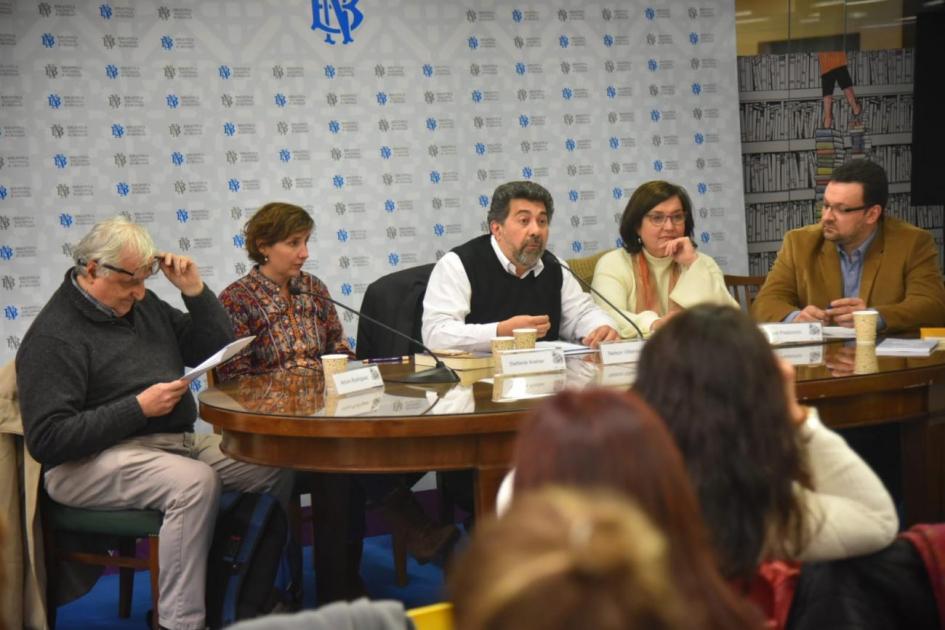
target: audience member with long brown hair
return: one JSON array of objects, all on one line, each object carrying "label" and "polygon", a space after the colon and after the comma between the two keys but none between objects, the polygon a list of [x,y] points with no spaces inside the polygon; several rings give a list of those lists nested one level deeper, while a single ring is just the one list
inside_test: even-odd
[{"label": "audience member with long brown hair", "polygon": [[641,398],[630,392],[598,389],[562,392],[540,405],[521,427],[513,461],[516,470],[507,478],[499,497],[500,514],[509,501],[510,485],[516,495],[550,484],[609,488],[635,500],[668,539],[671,575],[691,608],[690,627],[724,629],[759,627],[760,619],[748,605],[735,596],[716,568],[716,563],[681,456],[660,419]]}]

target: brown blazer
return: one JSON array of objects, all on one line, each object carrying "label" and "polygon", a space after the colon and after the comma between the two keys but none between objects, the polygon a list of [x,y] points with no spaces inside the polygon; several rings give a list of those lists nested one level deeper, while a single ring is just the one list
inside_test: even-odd
[{"label": "brown blazer", "polygon": [[[945,291],[935,243],[928,232],[892,217],[885,217],[879,225],[879,232],[865,254],[859,296],[869,307],[877,309],[886,323],[885,331],[893,333],[925,326],[945,326]],[[835,244],[824,239],[820,223],[788,232],[772,269],[751,308],[752,315],[760,322],[778,322],[794,311],[811,304],[825,309],[831,300],[843,297],[839,255]]]}]

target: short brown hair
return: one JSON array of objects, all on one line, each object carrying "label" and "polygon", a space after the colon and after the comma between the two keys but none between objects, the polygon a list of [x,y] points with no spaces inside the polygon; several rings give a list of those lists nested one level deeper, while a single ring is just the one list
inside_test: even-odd
[{"label": "short brown hair", "polygon": [[267,258],[259,251],[259,246],[268,246],[283,240],[298,232],[311,230],[314,225],[314,221],[307,211],[296,205],[283,202],[270,202],[261,207],[247,222],[244,227],[245,245],[249,258],[262,265]]},{"label": "short brown hair", "polygon": [[644,183],[637,187],[631,196],[622,214],[619,231],[625,249],[632,254],[639,253],[643,248],[642,241],[639,236],[639,231],[645,215],[656,206],[674,197],[678,197],[683,207],[685,218],[685,224],[684,235],[692,238],[694,231],[694,222],[691,198],[683,187],[663,180],[653,180]]}]

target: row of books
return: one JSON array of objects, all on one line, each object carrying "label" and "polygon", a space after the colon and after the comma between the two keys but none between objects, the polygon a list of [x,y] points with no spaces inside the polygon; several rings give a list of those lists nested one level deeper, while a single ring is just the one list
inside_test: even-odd
[{"label": "row of books", "polygon": [[945,223],[943,219],[943,213],[945,209],[942,205],[928,206],[910,206],[910,195],[906,193],[891,194],[885,211],[888,215],[897,217],[914,225],[927,229],[933,229],[942,228]]},{"label": "row of books", "polygon": [[777,153],[746,154],[742,155],[744,188],[746,193],[774,192],[814,187],[816,172],[816,152],[807,150]]},{"label": "row of books", "polygon": [[873,146],[870,153],[870,159],[883,166],[886,172],[890,183],[911,182],[912,164],[911,144],[901,144],[899,145],[883,145]]},{"label": "row of books", "polygon": [[777,251],[766,251],[764,252],[749,253],[748,259],[749,267],[749,275],[756,276],[766,276],[769,272],[775,261],[777,256]]},{"label": "row of books", "polygon": [[785,233],[789,230],[809,225],[819,220],[814,199],[749,204],[746,209],[746,229],[748,242],[780,241]]},{"label": "row of books", "polygon": [[[742,56],[737,59],[739,91],[743,92],[819,88],[821,84],[818,53],[795,53],[793,54]],[[848,67],[854,86],[871,85],[908,84],[913,83],[914,61],[914,49],[888,49],[868,51],[851,51],[847,53]]]}]

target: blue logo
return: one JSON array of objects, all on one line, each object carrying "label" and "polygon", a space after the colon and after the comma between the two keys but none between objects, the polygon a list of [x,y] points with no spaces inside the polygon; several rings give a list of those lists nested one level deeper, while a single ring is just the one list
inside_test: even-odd
[{"label": "blue logo", "polygon": [[437,122],[435,118],[430,117],[426,119],[426,128],[431,131],[435,131],[437,127]]},{"label": "blue logo", "polygon": [[340,189],[344,187],[345,181],[343,176],[339,175],[335,175],[332,179],[333,187]]},{"label": "blue logo", "polygon": [[484,143],[478,142],[477,142],[474,147],[476,154],[480,155],[480,156],[485,154],[486,152],[486,147]]},{"label": "blue logo", "polygon": [[355,337],[349,335],[346,339],[349,345],[353,350],[356,349],[357,345],[357,341]]},{"label": "blue logo", "polygon": [[647,20],[653,20],[655,17],[655,11],[652,7],[647,7],[644,12],[644,14]]},{"label": "blue logo", "polygon": [[291,159],[291,151],[286,148],[284,148],[279,151],[279,159],[283,162],[289,162]]},{"label": "blue logo", "polygon": [[522,177],[525,179],[531,179],[533,176],[533,170],[530,166],[525,166],[522,170]]},{"label": "blue logo", "polygon": [[656,172],[661,172],[663,169],[663,165],[662,161],[657,159],[653,163],[653,167]]},{"label": "blue logo", "polygon": [[41,38],[43,46],[47,48],[51,48],[55,46],[55,38],[52,34],[48,33],[44,33]]},{"label": "blue logo", "polygon": [[59,214],[59,222],[62,227],[66,228],[70,228],[73,224],[74,220],[71,214],[65,213]]},{"label": "blue logo", "polygon": [[693,83],[691,89],[691,90],[694,95],[698,95],[702,92],[702,88],[700,83]]},{"label": "blue logo", "polygon": [[195,378],[190,382],[189,387],[192,392],[197,393],[203,388],[202,379],[200,378]]},{"label": "blue logo", "polygon": [[176,217],[179,223],[187,223],[189,219],[189,212],[185,209],[181,208],[176,211]]},{"label": "blue logo", "polygon": [[694,136],[694,140],[696,145],[702,145],[704,142],[704,137],[702,133],[697,132]]},{"label": "blue logo", "polygon": [[219,65],[218,71],[220,78],[226,80],[230,78],[231,72],[230,68],[226,65]]},{"label": "blue logo", "polygon": [[176,109],[179,105],[179,98],[173,94],[169,94],[166,98],[166,102],[168,107],[172,109]]},{"label": "blue logo", "polygon": [[339,122],[335,120],[331,120],[328,124],[328,128],[331,133],[336,134],[340,132],[341,127]]},{"label": "blue logo", "polygon": [[62,101],[60,97],[56,94],[50,94],[48,97],[48,103],[51,108],[56,109],[60,109]]},{"label": "blue logo", "polygon": [[341,293],[346,296],[351,295],[353,289],[351,284],[347,283],[343,283],[341,286]]},{"label": "blue logo", "polygon": [[470,36],[467,41],[468,45],[470,49],[475,50],[479,47],[479,43],[478,39],[474,36]]},{"label": "blue logo", "polygon": [[689,35],[689,42],[694,45],[698,43],[699,39],[698,33],[692,32]]},{"label": "blue logo", "polygon": [[649,59],[647,63],[647,67],[649,71],[654,72],[658,70],[658,64],[656,60],[654,59]]},{"label": "blue logo", "polygon": [[440,237],[445,234],[445,228],[441,223],[436,223],[433,227],[433,231],[435,236]]},{"label": "blue logo", "polygon": [[530,120],[528,116],[524,114],[523,114],[519,116],[519,123],[522,128],[526,128],[529,126]]},{"label": "blue logo", "polygon": [[391,252],[388,256],[388,261],[391,266],[395,267],[399,264],[400,260],[400,256],[395,252]]},{"label": "blue logo", "polygon": [[605,34],[603,38],[603,43],[608,48],[614,45],[614,37],[609,34]]},{"label": "blue logo", "polygon": [[183,155],[179,152],[176,151],[171,153],[171,162],[176,166],[180,166],[184,163],[185,159]]},{"label": "blue logo", "polygon": [[576,144],[574,140],[570,138],[568,138],[565,142],[565,147],[567,151],[572,152],[576,149]]},{"label": "blue logo", "polygon": [[325,76],[329,79],[333,79],[336,75],[336,70],[334,66],[330,64],[327,64],[324,69]]},{"label": "blue logo", "polygon": [[484,208],[489,206],[489,197],[486,195],[480,195],[478,198],[478,202],[480,206]]},{"label": "blue logo", "polygon": [[575,253],[579,253],[583,250],[583,246],[581,242],[577,240],[571,242],[571,250]]},{"label": "blue logo", "polygon": [[521,62],[517,62],[515,65],[515,72],[519,75],[524,75],[526,72],[526,66],[525,64]]},{"label": "blue logo", "polygon": [[710,235],[709,233],[704,231],[700,235],[700,240],[703,244],[707,244],[710,240]]},{"label": "blue logo", "polygon": [[624,242],[622,238],[618,236],[615,240],[615,247],[618,248],[623,248],[624,246]]},{"label": "blue logo", "polygon": [[274,101],[277,106],[281,108],[286,106],[287,100],[285,96],[281,93],[277,93],[274,97]]},{"label": "blue logo", "polygon": [[243,234],[235,234],[232,238],[233,245],[237,248],[243,248],[245,244],[245,238]]},{"label": "blue logo", "polygon": [[433,66],[429,64],[424,64],[422,67],[422,72],[424,76],[429,78],[433,75],[434,71]]},{"label": "blue logo", "polygon": [[378,104],[382,106],[386,105],[388,101],[388,97],[385,92],[381,91],[376,94],[376,99]]},{"label": "blue logo", "polygon": [[99,6],[100,16],[106,20],[110,20],[112,16],[113,12],[111,6],[107,4],[103,4]]},{"label": "blue logo", "polygon": [[620,200],[623,196],[623,191],[622,189],[618,187],[614,187],[612,191],[613,198],[616,200]]},{"label": "blue logo", "polygon": [[337,239],[341,242],[346,242],[349,237],[347,230],[343,229],[339,229],[336,233]]},{"label": "blue logo", "polygon": [[384,210],[388,213],[393,213],[396,209],[396,203],[391,199],[387,199],[384,203]]},{"label": "blue logo", "polygon": [[620,141],[618,137],[611,137],[609,140],[609,144],[610,148],[614,150],[618,149],[620,145]]},{"label": "blue logo", "polygon": [[438,184],[441,180],[441,175],[438,171],[434,170],[435,171],[431,171],[429,177],[430,181],[434,184]]},{"label": "blue logo", "polygon": [[617,96],[617,91],[615,87],[613,86],[608,86],[606,90],[606,94],[609,99],[613,99]]},{"label": "blue logo", "polygon": [[55,166],[60,169],[64,169],[68,164],[68,160],[66,156],[60,153],[53,156],[53,161]]},{"label": "blue logo", "polygon": [[473,90],[471,94],[471,97],[473,102],[478,103],[482,101],[482,94],[480,90]]},{"label": "blue logo", "polygon": [[7,196],[8,192],[6,187],[2,185],[0,185],[0,200],[4,200]]},{"label": "blue logo", "polygon": [[4,245],[0,247],[0,260],[11,260],[14,255],[14,251],[11,247]]},{"label": "blue logo", "polygon": [[391,158],[392,152],[391,148],[388,146],[382,146],[380,149],[380,155],[382,159],[387,160]]},{"label": "blue logo", "polygon": [[514,22],[519,23],[523,20],[523,15],[521,11],[515,8],[512,12],[512,18]]},{"label": "blue logo", "polygon": [[235,125],[231,122],[227,122],[223,124],[223,131],[226,136],[233,136],[236,131]]},{"label": "blue logo", "polygon": [[572,202],[577,202],[579,198],[579,194],[577,190],[571,189],[568,193],[569,200]]},{"label": "blue logo", "polygon": [[697,184],[697,192],[701,195],[703,195],[707,193],[708,189],[707,185],[705,183],[701,182]]},{"label": "blue logo", "polygon": [[123,182],[116,183],[116,191],[119,196],[124,197],[128,195],[130,191],[130,188],[127,183]]},{"label": "blue logo", "polygon": [[357,6],[359,0],[312,0],[311,4],[313,17],[311,30],[320,30],[326,33],[325,42],[333,46],[336,42],[332,39],[332,35],[342,34],[343,39],[341,43],[345,45],[354,41],[351,35],[363,22],[364,16]]},{"label": "blue logo", "polygon": [[653,122],[657,122],[660,120],[661,116],[660,112],[655,109],[650,112],[650,117]]},{"label": "blue logo", "polygon": [[111,64],[107,64],[105,67],[105,71],[106,75],[109,79],[113,79],[117,78],[119,74],[119,70],[115,65]]},{"label": "blue logo", "polygon": [[228,189],[232,192],[239,192],[240,188],[240,181],[235,178],[230,178],[227,182]]},{"label": "blue logo", "polygon": [[565,48],[565,49],[569,47],[570,42],[569,38],[565,35],[561,35],[559,38],[559,45],[561,48]]},{"label": "blue logo", "polygon": [[562,89],[562,95],[563,99],[568,100],[570,100],[573,96],[573,91],[570,87],[566,87]]},{"label": "blue logo", "polygon": [[163,49],[167,50],[171,50],[174,46],[174,42],[173,38],[167,35],[161,36],[161,45]]},{"label": "blue logo", "polygon": [[10,320],[14,320],[18,317],[19,313],[18,309],[14,305],[9,305],[4,308],[4,315],[6,319]]}]

